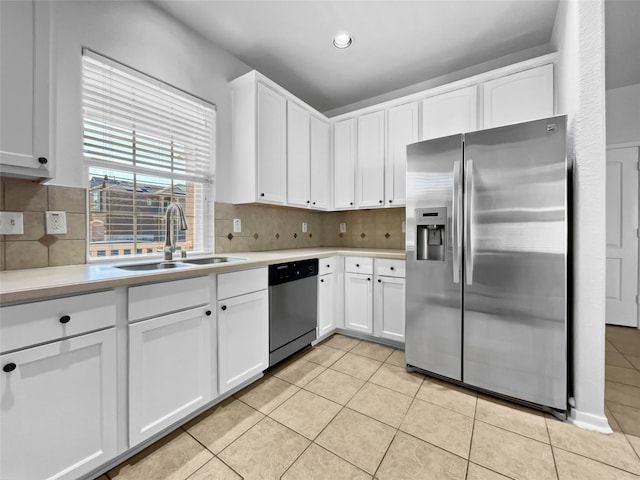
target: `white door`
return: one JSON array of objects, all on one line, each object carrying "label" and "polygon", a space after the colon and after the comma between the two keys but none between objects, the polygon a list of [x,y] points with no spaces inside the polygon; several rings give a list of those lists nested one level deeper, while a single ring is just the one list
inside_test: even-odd
[{"label": "white door", "polygon": [[286,195],[286,130],[287,104],[286,99],[262,84],[258,84],[257,88],[258,100],[258,126],[257,130],[258,170],[258,178],[257,195],[258,201],[269,203],[284,204]]},{"label": "white door", "polygon": [[287,204],[300,207],[310,207],[310,114],[301,107],[289,101],[287,108]]},{"label": "white door", "polygon": [[372,299],[372,275],[367,274],[349,273],[345,273],[345,286],[344,290],[345,294],[345,328],[356,331],[372,334],[373,330]]},{"label": "white door", "polygon": [[391,207],[405,205],[406,201],[406,145],[418,141],[418,103],[414,102],[389,109],[387,120],[387,142],[388,148],[387,161],[385,169],[385,190],[386,204]]},{"label": "white door", "polygon": [[638,307],[637,303],[638,287],[638,199],[638,148],[607,149],[606,192],[606,238],[607,248],[606,271],[606,324],[638,327]]},{"label": "white door", "polygon": [[218,301],[218,365],[219,393],[222,394],[267,369],[269,365],[268,294],[267,289],[252,293]]},{"label": "white door", "polygon": [[326,210],[330,208],[330,194],[331,190],[330,186],[331,176],[331,127],[329,123],[315,117],[311,117],[311,183],[310,187],[311,193],[311,208]]},{"label": "white door", "polygon": [[334,124],[334,207],[337,209],[353,209],[355,204],[355,166],[356,144],[356,134],[355,119],[351,118]]},{"label": "white door", "polygon": [[79,478],[117,455],[117,402],[115,329],[105,330],[6,354],[0,356],[0,423],[0,479],[47,479],[66,480]]},{"label": "white door", "polygon": [[330,273],[319,277],[318,288],[318,331],[317,335],[319,339],[332,331],[335,327],[336,315],[336,274]]},{"label": "white door", "polygon": [[376,279],[374,295],[374,336],[405,342],[405,278],[385,277],[381,276]]},{"label": "white door", "polygon": [[477,129],[477,93],[478,87],[475,85],[427,98],[422,101],[422,141],[449,135],[473,131]]},{"label": "white door", "polygon": [[209,307],[201,307],[136,323],[129,326],[129,346],[130,358],[129,381],[129,423],[130,447],[159,432],[212,399],[211,389],[212,363],[211,355],[212,347],[211,320]]},{"label": "white door", "polygon": [[356,174],[356,207],[379,207],[384,206],[384,190],[385,140],[384,135],[385,111],[379,111],[357,117],[357,151]]}]

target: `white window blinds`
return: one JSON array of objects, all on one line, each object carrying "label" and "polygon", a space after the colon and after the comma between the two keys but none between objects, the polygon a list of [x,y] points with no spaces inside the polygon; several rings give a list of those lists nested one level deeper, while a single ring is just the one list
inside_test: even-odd
[{"label": "white window blinds", "polygon": [[179,248],[190,251],[212,251],[212,192],[215,144],[215,107],[168,85],[85,49],[83,53],[83,87],[82,91],[84,156],[89,174],[90,257],[156,254],[164,245],[165,227],[164,211],[170,202],[179,202],[183,205],[189,226],[188,230],[177,234]]}]

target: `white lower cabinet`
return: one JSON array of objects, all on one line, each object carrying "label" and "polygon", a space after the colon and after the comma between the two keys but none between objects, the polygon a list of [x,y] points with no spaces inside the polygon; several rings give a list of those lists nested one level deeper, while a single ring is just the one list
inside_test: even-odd
[{"label": "white lower cabinet", "polygon": [[269,364],[268,294],[267,289],[218,301],[218,377],[220,394],[224,393],[266,370]]},{"label": "white lower cabinet", "polygon": [[329,273],[324,275],[319,276],[318,287],[318,325],[317,338],[322,338],[336,328],[338,315],[337,280],[337,273]]},{"label": "white lower cabinet", "polygon": [[371,334],[373,333],[373,323],[372,300],[373,291],[372,286],[372,274],[368,274],[345,272],[345,295],[344,299],[345,305],[345,328],[356,331]]},{"label": "white lower cabinet", "polygon": [[212,378],[213,374],[212,347],[212,313],[209,307],[204,306],[139,322],[129,326],[129,426],[130,448],[155,434],[192,412],[212,399]]},{"label": "white lower cabinet", "polygon": [[117,453],[116,345],[114,327],[104,330],[0,355],[0,417],[2,425],[0,432],[0,478],[9,480],[55,479],[76,479],[115,457]]},{"label": "white lower cabinet", "polygon": [[385,338],[405,343],[405,279],[392,277],[378,276],[374,285],[374,335],[377,337]]}]

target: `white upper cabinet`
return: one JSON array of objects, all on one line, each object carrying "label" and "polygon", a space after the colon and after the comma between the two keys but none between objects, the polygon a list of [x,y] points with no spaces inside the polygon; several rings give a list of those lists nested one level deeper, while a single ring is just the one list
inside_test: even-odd
[{"label": "white upper cabinet", "polygon": [[334,124],[334,205],[335,209],[351,209],[355,208],[355,167],[356,145],[356,122],[355,118],[345,119]]},{"label": "white upper cabinet", "polygon": [[311,150],[310,135],[310,114],[305,109],[288,100],[287,105],[287,204],[292,206],[305,207],[310,206],[310,154]]},{"label": "white upper cabinet", "polygon": [[23,2],[0,2],[0,56],[4,67],[0,71],[0,163],[0,175],[24,178],[46,179],[53,177],[53,162],[50,141],[50,82],[49,59],[50,37],[50,2],[21,1]]},{"label": "white upper cabinet", "polygon": [[421,139],[426,140],[454,134],[473,131],[477,129],[477,85],[467,87],[427,98],[422,101],[422,132]]},{"label": "white upper cabinet", "polygon": [[356,174],[356,206],[361,207],[379,207],[384,205],[384,178],[385,156],[385,111],[378,111],[357,117],[357,151]]},{"label": "white upper cabinet", "polygon": [[388,151],[385,169],[385,203],[389,206],[401,206],[406,204],[406,149],[407,145],[418,141],[418,102],[413,102],[388,109],[387,117],[387,145]]},{"label": "white upper cabinet", "polygon": [[258,156],[257,160],[258,176],[257,192],[260,201],[281,204],[285,203],[286,169],[286,117],[287,111],[285,98],[259,82],[258,87],[258,115],[257,150]]},{"label": "white upper cabinet", "polygon": [[553,65],[548,64],[488,81],[483,84],[484,114],[484,128],[488,128],[553,116],[554,112]]},{"label": "white upper cabinet", "polygon": [[326,121],[312,115],[310,124],[311,148],[310,152],[311,166],[311,177],[310,181],[311,199],[311,208],[326,210],[331,207],[331,125]]}]

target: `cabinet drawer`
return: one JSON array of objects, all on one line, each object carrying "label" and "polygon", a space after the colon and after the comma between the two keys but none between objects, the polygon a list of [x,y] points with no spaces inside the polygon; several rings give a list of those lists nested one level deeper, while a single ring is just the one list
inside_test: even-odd
[{"label": "cabinet drawer", "polygon": [[354,273],[373,274],[373,259],[364,257],[345,257],[345,272],[350,273]]},{"label": "cabinet drawer", "polygon": [[167,282],[157,283],[129,288],[128,316],[129,322],[191,308],[210,303],[211,282],[208,276]]},{"label": "cabinet drawer", "polygon": [[375,272],[376,276],[385,276],[390,277],[405,278],[405,261],[401,260],[380,259],[376,259],[375,264]]},{"label": "cabinet drawer", "polygon": [[327,258],[319,258],[319,275],[323,275],[335,272],[337,267],[337,261],[335,257],[331,257]]},{"label": "cabinet drawer", "polygon": [[114,290],[62,298],[0,308],[0,351],[4,352],[75,335],[115,325],[116,313],[116,298]]},{"label": "cabinet drawer", "polygon": [[229,298],[265,289],[268,287],[268,271],[267,267],[228,273],[218,275],[218,300]]}]

